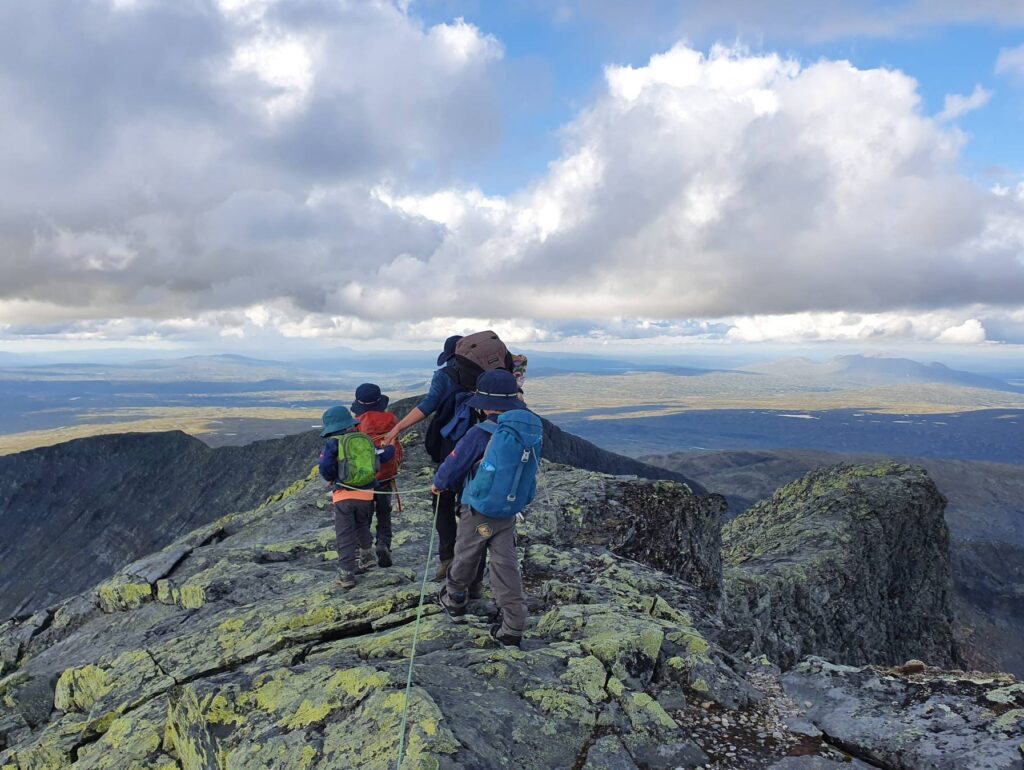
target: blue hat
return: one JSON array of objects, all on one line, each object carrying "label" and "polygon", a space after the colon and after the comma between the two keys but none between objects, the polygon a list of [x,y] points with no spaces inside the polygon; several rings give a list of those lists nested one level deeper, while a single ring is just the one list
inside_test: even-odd
[{"label": "blue hat", "polygon": [[476,393],[468,399],[467,403],[470,407],[483,410],[506,411],[527,407],[519,397],[519,388],[515,377],[512,373],[502,369],[497,369],[485,372],[478,377]]},{"label": "blue hat", "polygon": [[389,397],[382,394],[379,386],[371,383],[364,383],[357,388],[355,394],[355,400],[352,405],[351,409],[352,413],[358,416],[370,411],[385,411],[389,403]]},{"label": "blue hat", "polygon": [[349,429],[358,423],[352,416],[347,408],[343,406],[336,406],[330,408],[323,413],[322,417],[323,429],[321,433],[321,437],[326,437],[331,434],[341,432]]},{"label": "blue hat", "polygon": [[444,351],[438,356],[437,363],[438,366],[443,366],[455,356],[455,349],[458,343],[463,337],[460,335],[454,335],[447,338],[444,344]]}]

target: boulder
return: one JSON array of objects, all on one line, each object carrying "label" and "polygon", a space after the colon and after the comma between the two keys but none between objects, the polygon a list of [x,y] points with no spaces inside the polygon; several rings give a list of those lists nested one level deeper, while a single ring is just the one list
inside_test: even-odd
[{"label": "boulder", "polygon": [[951,630],[952,621],[949,534],[943,516],[945,500],[924,470],[901,464],[885,463],[866,466],[838,466],[814,471],[786,486],[727,525],[723,533],[726,620],[731,629],[726,645],[735,651],[763,654],[785,669],[814,654],[843,664],[899,663],[915,657],[934,665],[949,665],[960,661]]}]

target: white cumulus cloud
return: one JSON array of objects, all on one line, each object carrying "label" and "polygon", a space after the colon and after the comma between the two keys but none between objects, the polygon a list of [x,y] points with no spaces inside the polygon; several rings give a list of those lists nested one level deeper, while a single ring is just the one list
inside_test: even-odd
[{"label": "white cumulus cloud", "polygon": [[943,110],[937,116],[938,122],[948,122],[984,106],[991,100],[992,92],[984,88],[980,84],[976,84],[970,95],[950,94],[945,97]]},{"label": "white cumulus cloud", "polygon": [[[421,338],[482,325],[499,327],[514,341],[548,341],[573,337],[723,337],[761,339],[899,338],[966,342],[1015,334],[1024,291],[1024,197],[1011,188],[986,190],[957,171],[964,135],[943,123],[986,99],[984,90],[948,103],[943,120],[924,114],[916,82],[905,73],[825,60],[806,65],[791,58],[718,45],[705,52],[678,43],[641,66],[609,66],[603,87],[562,130],[563,150],[531,184],[498,197],[461,179],[464,160],[495,146],[501,41],[461,19],[429,27],[400,2],[225,0],[195,3],[38,0],[0,5],[0,323],[6,336],[180,336],[277,334],[297,338]],[[36,56],[42,39],[50,56]]]}]

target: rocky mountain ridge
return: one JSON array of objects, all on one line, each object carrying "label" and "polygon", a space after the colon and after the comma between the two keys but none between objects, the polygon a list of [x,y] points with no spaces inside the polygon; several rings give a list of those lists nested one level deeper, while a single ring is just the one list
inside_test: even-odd
[{"label": "rocky mountain ridge", "polygon": [[[83,590],[114,573],[120,566],[162,547],[190,530],[233,512],[249,510],[309,471],[323,445],[315,430],[246,445],[212,448],[180,431],[99,436],[0,457],[0,606],[0,618],[28,614]],[[555,461],[602,472],[687,481],[683,475],[609,452],[545,422],[545,456]],[[393,405],[393,411],[403,416],[418,400],[408,398]]]},{"label": "rocky mountain ridge", "polygon": [[[680,767],[792,769],[878,767],[905,770],[1021,770],[1024,687],[1010,677],[946,672],[916,664],[895,668],[852,668],[811,658],[783,674],[764,656],[729,652],[736,631],[718,609],[730,590],[721,559],[722,497],[695,495],[679,482],[630,480],[546,462],[519,541],[532,619],[521,651],[495,648],[487,637],[488,598],[472,604],[469,622],[455,625],[432,603],[425,606],[417,628],[420,579],[429,545],[432,513],[428,497],[411,494],[396,524],[395,568],[370,572],[347,594],[333,586],[333,530],[323,487],[314,477],[298,482],[252,512],[230,515],[197,529],[90,590],[26,619],[0,625],[0,769],[5,770],[105,769],[192,770],[211,768],[394,768],[404,708],[407,663],[414,636],[418,639],[408,709],[406,769],[667,770]],[[785,548],[767,542],[758,553],[783,561],[817,544],[807,528],[790,528]],[[926,495],[927,483],[912,470],[890,469],[866,474]],[[429,482],[429,466],[416,448],[405,464],[411,487]],[[889,558],[941,548],[928,529]],[[852,593],[877,591],[877,584],[853,580],[845,589]],[[818,594],[821,574],[806,570],[807,592]],[[850,526],[875,526],[851,508]],[[826,492],[819,500],[836,509],[844,499]],[[819,490],[811,483],[805,506],[813,509]],[[852,472],[840,469],[832,479],[837,485]]]},{"label": "rocky mountain ridge", "polygon": [[[917,458],[903,461],[924,468],[948,500],[945,517],[951,536],[954,615],[961,651],[970,665],[987,670],[1001,670],[1024,676],[1024,583],[1024,466],[974,461]],[[883,456],[839,454],[814,450],[757,450],[667,454],[647,457],[642,459],[700,480],[709,488],[723,492],[728,502],[727,518],[732,519],[758,502],[771,498],[775,490],[817,469],[838,464],[871,464],[889,461]]]}]

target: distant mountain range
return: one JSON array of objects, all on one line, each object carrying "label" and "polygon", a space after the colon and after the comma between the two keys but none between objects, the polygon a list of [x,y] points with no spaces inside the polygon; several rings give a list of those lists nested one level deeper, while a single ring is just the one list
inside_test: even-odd
[{"label": "distant mountain range", "polygon": [[905,358],[859,355],[842,355],[825,362],[818,362],[802,357],[790,358],[772,362],[741,367],[742,371],[751,372],[798,380],[832,380],[845,383],[859,383],[866,386],[895,385],[913,383],[945,384],[1013,392],[1024,392],[1024,388],[1012,385],[1001,379],[950,368],[943,364],[935,362],[925,364]]}]

